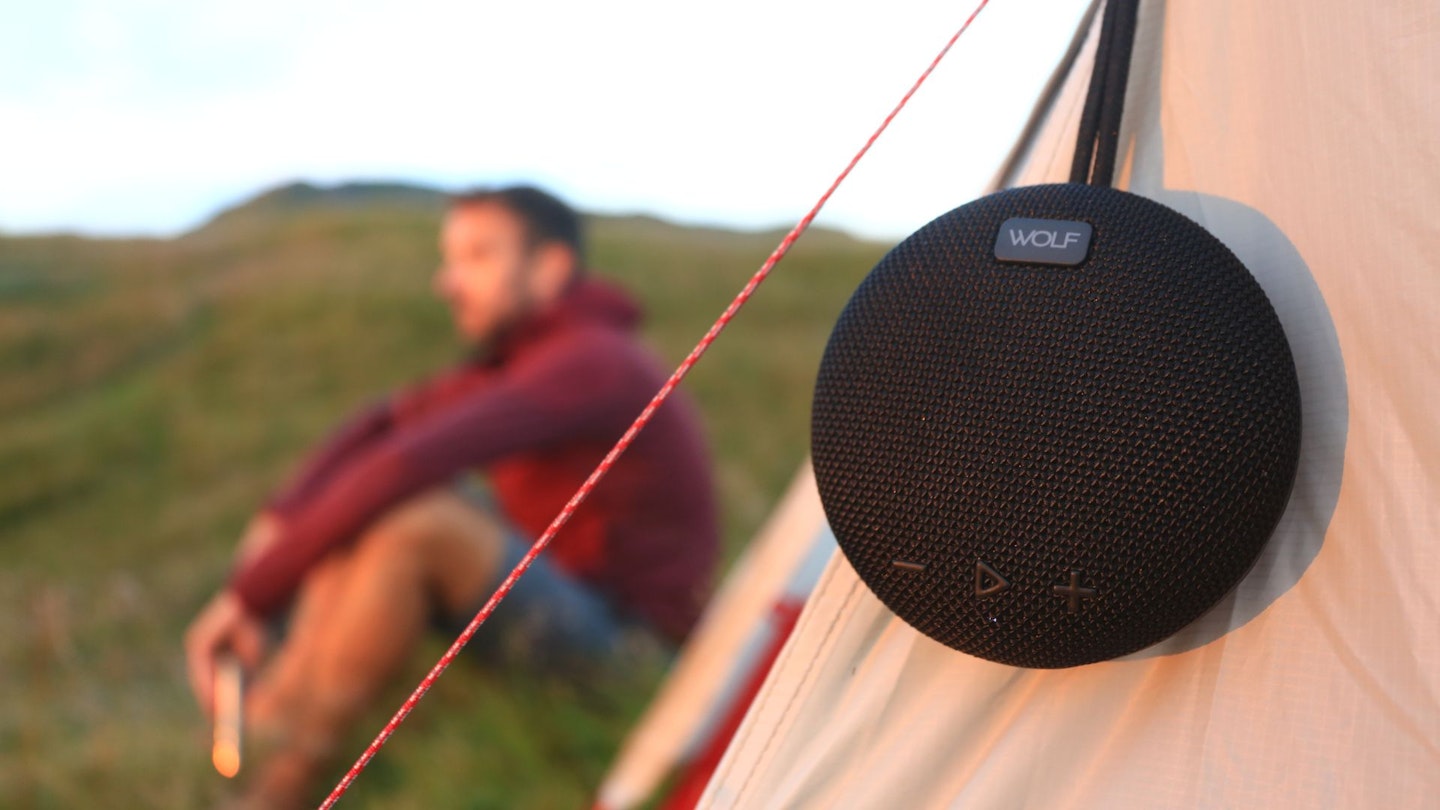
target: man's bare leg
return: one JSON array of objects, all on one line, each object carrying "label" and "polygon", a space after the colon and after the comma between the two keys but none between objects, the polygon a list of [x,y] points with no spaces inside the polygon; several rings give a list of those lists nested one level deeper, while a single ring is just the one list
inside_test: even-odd
[{"label": "man's bare leg", "polygon": [[349,549],[340,549],[331,553],[314,568],[305,579],[291,616],[284,641],[268,664],[249,688],[245,708],[248,737],[266,747],[279,743],[290,729],[288,720],[307,697],[311,663],[328,624],[327,618],[336,611],[351,555]]},{"label": "man's bare leg", "polygon": [[316,569],[315,596],[308,581],[286,647],[276,660],[274,678],[266,678],[265,699],[282,712],[286,727],[277,737],[276,749],[252,782],[252,804],[258,807],[302,807],[322,769],[328,765],[340,740],[402,666],[437,608],[453,615],[474,607],[492,583],[502,554],[501,529],[493,520],[449,491],[435,491],[415,498],[389,513],[362,537],[346,558],[329,567]]}]

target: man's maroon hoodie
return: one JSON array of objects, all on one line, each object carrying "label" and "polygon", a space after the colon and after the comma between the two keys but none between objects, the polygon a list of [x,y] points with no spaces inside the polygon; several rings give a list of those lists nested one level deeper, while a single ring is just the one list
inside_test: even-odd
[{"label": "man's maroon hoodie", "polygon": [[[273,497],[269,507],[283,526],[280,540],[235,572],[230,584],[248,610],[261,617],[274,614],[290,602],[310,568],[330,550],[352,542],[384,513],[412,496],[447,483],[469,469],[485,472],[505,517],[534,539],[542,532],[661,385],[668,374],[631,334],[641,318],[638,308],[616,288],[589,278],[577,282],[555,305],[515,326],[481,357],[424,382],[354,417],[310,458],[294,481]],[[697,413],[682,392],[676,392],[553,542],[547,553],[556,565],[602,592],[623,612],[645,620],[676,642],[692,628],[707,594],[718,553],[717,518],[709,459]]]}]

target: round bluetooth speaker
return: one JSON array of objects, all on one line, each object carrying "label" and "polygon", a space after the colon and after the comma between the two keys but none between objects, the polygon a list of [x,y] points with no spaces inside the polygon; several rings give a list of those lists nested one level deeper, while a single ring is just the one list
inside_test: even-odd
[{"label": "round bluetooth speaker", "polygon": [[853,294],[832,333],[818,373],[812,419],[813,463],[826,515],[848,560],[871,590],[898,616],[933,639],[974,656],[1021,667],[1059,668],[1111,659],[1160,642],[1200,616],[1236,586],[1257,558],[1284,511],[1298,465],[1301,413],[1297,374],[1281,324],[1260,286],[1233,253],[1201,226],[1157,202],[1112,188],[1065,184],[1020,188],[991,195],[956,209],[913,234],[884,257]]}]

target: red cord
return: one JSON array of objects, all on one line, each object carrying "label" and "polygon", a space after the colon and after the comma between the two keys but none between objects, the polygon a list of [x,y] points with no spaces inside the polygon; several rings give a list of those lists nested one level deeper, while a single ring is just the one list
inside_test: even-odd
[{"label": "red cord", "polygon": [[835,191],[926,80],[988,2],[981,0],[976,8],[810,210],[786,236],[711,327],[543,533],[394,715],[320,806],[320,810],[332,808],[389,738],[453,661],[537,557],[590,494],[711,344],[808,227]]}]

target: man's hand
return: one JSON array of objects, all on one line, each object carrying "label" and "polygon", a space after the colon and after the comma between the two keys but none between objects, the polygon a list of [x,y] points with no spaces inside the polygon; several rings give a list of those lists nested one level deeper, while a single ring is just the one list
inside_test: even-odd
[{"label": "man's hand", "polygon": [[188,673],[192,689],[202,710],[208,717],[213,716],[215,664],[218,655],[226,651],[235,653],[247,670],[254,671],[263,661],[266,655],[268,643],[264,626],[259,620],[248,614],[237,596],[229,590],[223,590],[212,599],[191,624],[185,635],[185,648]]}]

